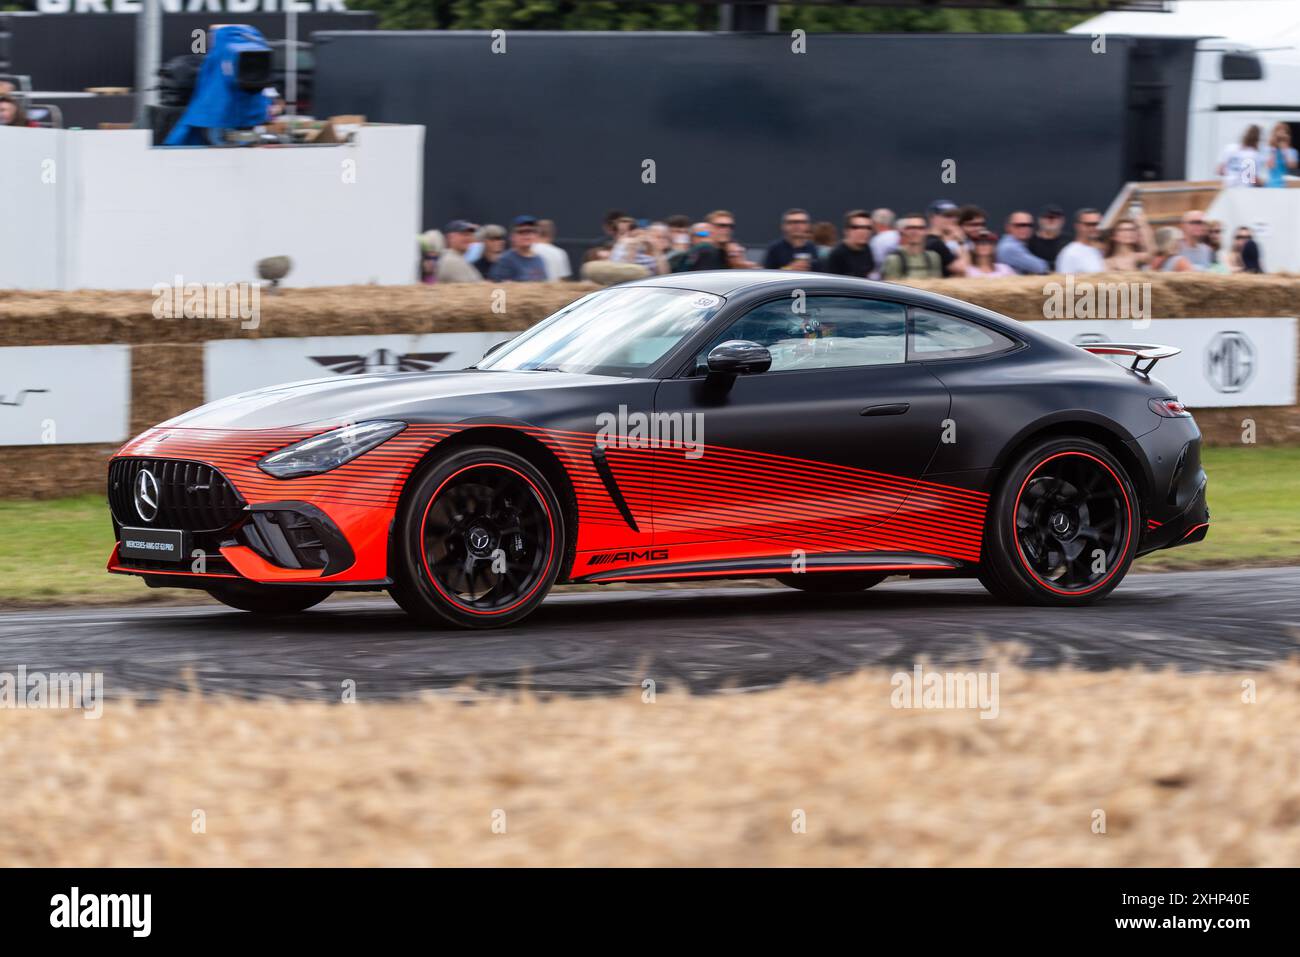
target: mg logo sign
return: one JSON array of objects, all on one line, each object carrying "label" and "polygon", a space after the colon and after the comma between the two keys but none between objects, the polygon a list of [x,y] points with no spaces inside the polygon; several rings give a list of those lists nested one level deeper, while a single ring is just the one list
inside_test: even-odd
[{"label": "mg logo sign", "polygon": [[1215,389],[1222,393],[1239,393],[1251,381],[1256,369],[1256,350],[1250,338],[1243,333],[1235,331],[1226,331],[1215,334],[1206,348],[1205,368],[1206,378]]}]

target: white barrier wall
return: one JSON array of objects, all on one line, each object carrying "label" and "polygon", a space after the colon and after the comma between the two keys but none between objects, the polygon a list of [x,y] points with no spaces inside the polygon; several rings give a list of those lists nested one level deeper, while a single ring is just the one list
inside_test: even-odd
[{"label": "white barrier wall", "polygon": [[131,384],[131,346],[121,344],[0,347],[0,446],[23,446],[51,444],[120,443],[128,437]]},{"label": "white barrier wall", "polygon": [[6,186],[6,210],[0,218],[0,287],[35,289],[145,289],[183,277],[184,282],[234,282],[256,280],[256,260],[286,254],[294,263],[284,285],[408,284],[416,280],[417,236],[421,229],[422,126],[366,126],[359,130],[353,143],[331,146],[232,148],[152,148],[150,131],[55,131],[0,128],[0,181]]},{"label": "white barrier wall", "polygon": [[[1226,318],[1154,319],[1144,327],[1130,320],[1056,320],[1025,323],[1043,333],[1077,345],[1100,342],[1139,342],[1175,346],[1183,352],[1158,364],[1151,375],[1170,387],[1180,400],[1194,408],[1295,405],[1297,398],[1297,320],[1293,317],[1273,318]],[[1117,364],[1129,367],[1133,359],[1110,355]]]},{"label": "white barrier wall", "polygon": [[0,186],[4,192],[0,205],[0,288],[52,289],[63,288],[59,271],[59,253],[68,191],[57,180],[58,169],[66,151],[67,136],[61,131],[0,126]]}]

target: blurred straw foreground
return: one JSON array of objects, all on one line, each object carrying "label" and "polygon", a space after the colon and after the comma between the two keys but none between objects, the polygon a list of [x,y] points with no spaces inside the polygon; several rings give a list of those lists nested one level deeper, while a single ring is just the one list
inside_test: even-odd
[{"label": "blurred straw foreground", "polygon": [[818,685],[793,683],[765,692],[697,697],[663,690],[648,704],[639,688],[618,699],[481,698],[469,704],[446,698],[351,704],[232,700],[189,694],[152,705],[110,700],[97,722],[74,711],[0,711],[0,761],[13,772],[0,807],[0,862],[9,865],[1300,865],[1300,663],[1255,675],[1045,672],[1000,665],[998,717],[983,720],[976,711],[894,709],[889,671],[862,672]]}]

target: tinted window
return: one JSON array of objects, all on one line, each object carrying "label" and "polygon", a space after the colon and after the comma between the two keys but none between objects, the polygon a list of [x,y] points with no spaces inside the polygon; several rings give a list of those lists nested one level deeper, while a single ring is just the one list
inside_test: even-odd
[{"label": "tinted window", "polygon": [[916,360],[941,359],[987,355],[1005,351],[1015,345],[1014,340],[992,329],[944,314],[918,308],[913,310],[913,328],[909,349],[909,358]]},{"label": "tinted window", "polygon": [[737,320],[697,355],[696,372],[705,370],[708,351],[721,342],[738,339],[756,342],[768,348],[772,355],[772,372],[863,366],[904,362],[905,357],[906,309],[901,304],[849,297],[812,296],[779,300],[759,305]]},{"label": "tinted window", "polygon": [[1263,80],[1262,62],[1258,56],[1252,53],[1236,53],[1224,52],[1221,61],[1221,76],[1223,80]]}]

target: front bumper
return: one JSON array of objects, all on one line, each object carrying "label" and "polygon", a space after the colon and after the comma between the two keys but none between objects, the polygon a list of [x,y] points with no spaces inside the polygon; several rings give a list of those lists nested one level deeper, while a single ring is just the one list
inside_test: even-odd
[{"label": "front bumper", "polygon": [[[388,584],[388,542],[401,487],[418,450],[400,449],[400,458],[391,465],[376,450],[324,475],[285,480],[271,478],[256,468],[256,462],[267,453],[306,436],[286,430],[235,433],[212,430],[153,429],[127,444],[109,464],[109,496],[117,542],[107,565],[110,572],[142,576],[152,585],[203,587],[205,579],[240,579],[269,584],[329,584],[335,587],[382,587]],[[121,542],[123,526],[183,529],[189,554],[173,561],[123,556]],[[141,466],[157,473],[161,505],[153,522],[145,522],[132,505],[131,488],[122,484],[137,476]]]},{"label": "front bumper", "polygon": [[358,558],[344,531],[322,510],[308,502],[284,501],[245,506],[242,516],[229,527],[216,532],[189,532],[191,551],[182,561],[171,561],[123,556],[121,545],[123,527],[114,516],[116,543],[107,568],[111,572],[157,578],[160,584],[180,585],[176,578],[242,579],[263,583],[324,583],[389,585],[387,576],[370,579],[354,573]]}]

